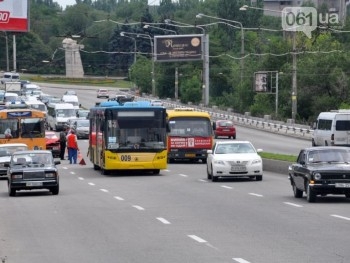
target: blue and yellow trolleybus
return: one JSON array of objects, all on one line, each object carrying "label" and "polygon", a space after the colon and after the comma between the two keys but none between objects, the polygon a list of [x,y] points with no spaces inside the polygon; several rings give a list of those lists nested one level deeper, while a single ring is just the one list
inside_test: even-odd
[{"label": "blue and yellow trolleybus", "polygon": [[116,101],[106,101],[90,109],[89,117],[90,123],[89,152],[89,156],[90,160],[93,164],[95,170],[100,169],[102,174],[106,174],[121,170],[131,170],[150,171],[158,175],[161,169],[166,169],[167,165],[167,134],[166,111],[164,107],[151,106],[149,102],[145,101],[119,103]]}]

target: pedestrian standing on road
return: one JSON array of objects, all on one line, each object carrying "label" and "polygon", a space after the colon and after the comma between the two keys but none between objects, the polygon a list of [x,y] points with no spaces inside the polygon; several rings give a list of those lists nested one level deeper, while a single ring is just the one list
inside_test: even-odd
[{"label": "pedestrian standing on road", "polygon": [[63,160],[64,160],[64,157],[66,149],[67,133],[67,127],[64,127],[64,130],[60,132],[60,159]]},{"label": "pedestrian standing on road", "polygon": [[76,164],[77,162],[77,157],[79,149],[77,141],[77,137],[74,129],[72,129],[70,134],[67,137],[67,138],[68,158],[71,165],[72,163]]}]

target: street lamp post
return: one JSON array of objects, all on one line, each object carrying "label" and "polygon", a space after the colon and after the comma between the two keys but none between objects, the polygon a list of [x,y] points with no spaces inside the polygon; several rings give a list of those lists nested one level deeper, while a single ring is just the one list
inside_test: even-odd
[{"label": "street lamp post", "polygon": [[155,77],[155,72],[154,55],[154,47],[152,39],[150,35],[146,34],[135,33],[129,32],[121,32],[120,35],[122,36],[131,35],[135,35],[138,37],[148,38],[150,41],[151,49],[152,59],[151,57],[152,65],[152,70],[151,74],[152,78],[152,96],[155,97],[156,95]]},{"label": "street lamp post", "polygon": [[244,63],[244,55],[245,51],[244,46],[244,31],[242,23],[238,21],[230,20],[213,16],[206,15],[201,13],[200,13],[195,16],[198,18],[206,17],[222,21],[228,22],[228,24],[231,23],[235,23],[239,25],[241,29],[241,59],[240,63],[241,71],[240,76],[241,80],[241,84],[243,83],[243,79]]},{"label": "street lamp post", "polygon": [[207,106],[209,105],[209,89],[210,91],[209,82],[209,37],[204,28],[200,26],[196,26],[185,23],[180,22],[168,19],[166,19],[165,22],[166,24],[170,24],[177,27],[190,28],[197,28],[201,29],[203,34],[202,38],[203,44],[203,67],[202,76],[203,80],[202,89],[202,100],[204,105]]},{"label": "street lamp post", "polygon": [[149,28],[153,28],[165,31],[167,31],[171,32],[175,35],[178,33],[174,30],[167,29],[151,25],[147,24],[146,24],[142,27],[145,29]]},{"label": "street lamp post", "polygon": [[134,63],[136,63],[136,52],[137,50],[136,39],[133,37],[128,36],[123,33],[125,32],[121,32],[120,34],[121,36],[129,38],[133,40],[134,42]]},{"label": "street lamp post", "polygon": [[[297,114],[297,67],[296,46],[296,33],[294,30],[292,33],[292,84],[292,92],[291,96],[292,100],[292,120],[294,124]],[[247,6],[249,5],[245,5],[240,8],[241,11],[245,11],[248,9],[253,9],[267,11],[274,12],[283,13],[283,11],[266,9],[257,7]]]}]

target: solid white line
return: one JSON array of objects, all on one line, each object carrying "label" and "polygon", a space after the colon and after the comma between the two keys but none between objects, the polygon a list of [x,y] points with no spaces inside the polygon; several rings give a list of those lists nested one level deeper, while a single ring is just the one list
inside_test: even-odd
[{"label": "solid white line", "polygon": [[172,224],[170,222],[163,218],[159,217],[157,217],[157,221],[158,220],[164,224]]},{"label": "solid white line", "polygon": [[228,189],[234,189],[232,187],[223,185],[220,187]]},{"label": "solid white line", "polygon": [[139,210],[146,210],[142,207],[137,205],[133,205],[133,207]]},{"label": "solid white line", "polygon": [[301,205],[297,204],[288,202],[284,202],[285,204],[296,207],[304,207]]},{"label": "solid white line", "polygon": [[346,220],[350,221],[350,218],[348,217],[346,217],[338,215],[332,215],[330,216],[334,217]]},{"label": "solid white line", "polygon": [[114,196],[114,198],[120,201],[121,201],[125,200],[123,198],[118,196]]},{"label": "solid white line", "polygon": [[258,197],[263,197],[263,195],[254,193],[249,193],[249,195],[250,195]]},{"label": "solid white line", "polygon": [[99,189],[103,192],[107,192],[105,193],[110,192],[106,189]]},{"label": "solid white line", "polygon": [[183,177],[189,177],[187,175],[183,174],[178,174]]},{"label": "solid white line", "polygon": [[95,184],[91,182],[87,183],[92,186],[96,185]]},{"label": "solid white line", "polygon": [[79,180],[84,180],[84,178],[82,177],[78,177]]},{"label": "solid white line", "polygon": [[188,237],[189,237],[200,243],[206,243],[207,241],[195,235],[188,235]]},{"label": "solid white line", "polygon": [[235,262],[244,263],[250,263],[250,262],[245,260],[241,258],[233,258],[233,260],[237,261]]}]

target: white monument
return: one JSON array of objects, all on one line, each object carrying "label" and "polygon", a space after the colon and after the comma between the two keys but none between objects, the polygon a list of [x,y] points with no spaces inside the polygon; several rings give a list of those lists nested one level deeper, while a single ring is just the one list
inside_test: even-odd
[{"label": "white monument", "polygon": [[84,72],[80,55],[80,50],[84,48],[84,45],[80,45],[74,40],[70,38],[66,38],[62,41],[63,47],[65,50],[65,55],[66,77],[69,78],[83,78],[84,76]]}]

